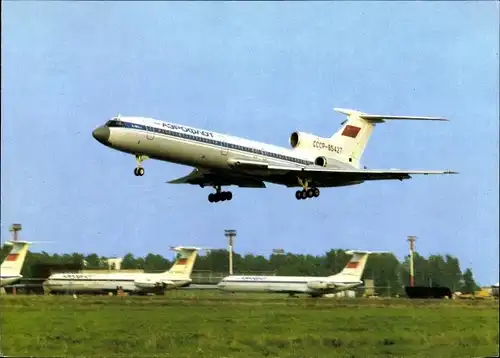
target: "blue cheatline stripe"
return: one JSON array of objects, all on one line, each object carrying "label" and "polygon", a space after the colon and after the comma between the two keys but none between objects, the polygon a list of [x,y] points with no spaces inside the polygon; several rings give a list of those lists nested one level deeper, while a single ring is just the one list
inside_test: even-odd
[{"label": "blue cheatline stripe", "polygon": [[[309,281],[279,281],[273,280],[275,281],[263,280],[254,280],[256,281],[250,280],[224,280],[220,282],[222,283],[255,283],[262,284],[269,283],[290,284],[306,284],[309,282],[319,281],[317,279],[311,278],[311,280]],[[359,282],[333,282],[333,284],[352,284],[357,283]]]},{"label": "blue cheatline stripe", "polygon": [[270,283],[274,283],[293,284],[305,284],[309,281],[275,281],[261,280],[263,281],[257,280],[256,281],[250,280],[224,280],[220,282],[223,283],[254,283],[259,284]]},{"label": "blue cheatline stripe", "polygon": [[[201,136],[196,136],[191,134],[173,131],[168,129],[152,127],[123,121],[111,120],[106,123],[106,126],[110,127],[127,128],[149,132],[153,132],[157,134],[181,138],[202,143],[210,144],[229,149],[237,150],[259,155],[262,155],[267,157],[305,165],[312,165],[314,162],[288,156],[276,153],[261,150],[236,144],[215,140],[210,137],[212,133],[204,131],[198,131],[203,135]],[[193,129],[188,129],[191,131],[196,131]]]},{"label": "blue cheatline stripe", "polygon": [[83,282],[87,282],[85,281],[92,282],[132,282],[136,280],[134,279],[130,279],[116,278],[118,279],[113,278],[113,279],[108,278],[102,279],[104,278],[91,278],[93,279],[87,278],[83,278],[85,279],[79,278],[50,278],[47,280],[55,282],[60,281],[66,281]]}]

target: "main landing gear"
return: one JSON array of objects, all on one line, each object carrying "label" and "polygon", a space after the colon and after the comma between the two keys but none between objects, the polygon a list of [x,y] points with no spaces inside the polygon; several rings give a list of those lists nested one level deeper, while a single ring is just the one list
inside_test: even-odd
[{"label": "main landing gear", "polygon": [[319,189],[315,187],[310,188],[308,187],[308,183],[307,181],[303,181],[299,178],[298,177],[299,184],[305,189],[296,191],[295,196],[297,200],[304,200],[308,198],[314,198],[319,197],[320,193]]},{"label": "main landing gear", "polygon": [[134,168],[134,175],[137,176],[143,176],[145,172],[145,171],[143,167],[142,169],[141,162],[148,158],[144,157],[146,156],[136,155],[137,166],[138,167]]},{"label": "main landing gear", "polygon": [[298,190],[295,195],[297,200],[303,200],[309,198],[318,197],[320,194],[320,192],[318,188],[310,188],[308,189]]},{"label": "main landing gear", "polygon": [[229,192],[221,191],[221,186],[215,186],[214,188],[216,189],[216,193],[212,193],[208,195],[208,201],[211,203],[216,203],[220,201],[224,201],[228,200],[228,201],[232,199],[232,192],[228,191]]}]

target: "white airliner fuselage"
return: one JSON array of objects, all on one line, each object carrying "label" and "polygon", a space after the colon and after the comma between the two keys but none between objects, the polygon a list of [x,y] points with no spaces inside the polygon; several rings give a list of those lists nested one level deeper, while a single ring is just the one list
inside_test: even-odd
[{"label": "white airliner fuselage", "polygon": [[348,115],[348,119],[339,131],[330,138],[324,138],[301,132],[293,132],[290,137],[291,149],[286,148],[178,124],[142,117],[117,117],[110,120],[104,125],[93,131],[94,139],[111,148],[136,156],[137,166],[134,171],[135,176],[144,176],[144,168],[140,165],[144,159],[155,159],[195,167],[192,173],[184,177],[170,181],[171,183],[213,186],[218,192],[209,195],[209,202],[231,200],[232,196],[231,192],[221,192],[221,186],[236,185],[242,187],[265,187],[264,181],[291,187],[303,187],[302,191],[296,191],[296,199],[305,199],[319,196],[319,187],[333,187],[359,184],[367,180],[409,179],[411,174],[448,174],[452,171],[421,171],[360,169],[360,159],[373,129],[375,123],[382,123],[384,119],[400,119],[445,120],[437,117],[396,117],[364,114],[356,111],[336,109]]},{"label": "white airliner fuselage", "polygon": [[142,294],[149,293],[161,293],[168,289],[183,287],[189,285],[192,280],[190,277],[198,252],[201,248],[191,247],[175,247],[174,250],[178,252],[178,256],[172,266],[168,271],[161,273],[115,273],[103,274],[97,273],[93,274],[85,273],[57,273],[50,276],[44,283],[44,287],[52,293],[98,293],[115,292],[120,289],[125,292]]},{"label": "white airliner fuselage", "polygon": [[171,288],[182,287],[190,284],[192,279],[188,276],[184,277],[173,276],[165,274],[127,273],[94,274],[80,273],[60,273],[52,275],[44,282],[44,286],[52,293],[97,293],[116,292],[118,288],[125,292],[136,293],[158,293]]},{"label": "white airliner fuselage", "polygon": [[372,252],[353,250],[345,252],[353,255],[341,272],[337,274],[325,277],[297,276],[240,276],[234,275],[225,277],[217,286],[221,291],[238,292],[260,292],[298,294],[307,294],[313,297],[320,297],[326,294],[334,293],[351,289],[359,286],[363,284],[361,280],[368,257]]},{"label": "white airliner fuselage", "polygon": [[316,297],[326,294],[352,289],[362,285],[364,281],[358,280],[349,280],[348,278],[340,279],[325,277],[291,276],[231,276],[223,279],[218,285],[219,290],[234,292],[268,292],[293,294],[300,293],[307,294]]}]

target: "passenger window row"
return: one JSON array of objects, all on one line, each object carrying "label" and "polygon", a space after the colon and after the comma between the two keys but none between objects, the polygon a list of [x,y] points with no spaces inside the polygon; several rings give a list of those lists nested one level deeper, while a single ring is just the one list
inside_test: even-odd
[{"label": "passenger window row", "polygon": [[109,127],[126,127],[148,131],[157,133],[191,140],[210,144],[227,148],[256,154],[287,161],[307,165],[314,164],[313,162],[291,157],[276,153],[265,151],[230,143],[228,143],[201,136],[195,136],[190,134],[168,130],[166,129],[140,125],[132,123],[114,120],[110,120],[105,125]]}]

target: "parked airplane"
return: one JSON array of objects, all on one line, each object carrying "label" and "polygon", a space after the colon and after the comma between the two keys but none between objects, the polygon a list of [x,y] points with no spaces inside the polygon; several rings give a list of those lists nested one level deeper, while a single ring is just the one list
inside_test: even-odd
[{"label": "parked airplane", "polygon": [[168,289],[188,286],[191,282],[191,274],[198,252],[201,248],[191,247],[174,247],[173,250],[178,252],[178,256],[172,267],[168,271],[161,273],[118,273],[100,274],[78,273],[60,273],[51,275],[43,284],[51,293],[92,293],[115,292],[120,288],[125,292],[142,294],[151,293],[161,293]]},{"label": "parked airplane", "polygon": [[215,187],[216,192],[207,196],[210,202],[232,200],[232,192],[221,191],[222,186],[236,185],[240,187],[266,188],[265,182],[283,185],[290,187],[303,187],[294,194],[297,200],[316,197],[320,195],[319,187],[334,187],[354,185],[373,180],[410,179],[412,174],[453,174],[457,172],[432,170],[367,169],[360,167],[360,160],[376,123],[383,123],[387,120],[436,120],[447,121],[447,118],[431,117],[397,116],[368,114],[349,109],[334,108],[338,112],[348,115],[340,129],[329,138],[324,138],[307,133],[296,131],[291,134],[290,141],[291,149],[258,142],[205,130],[143,117],[115,117],[93,131],[93,137],[102,144],[114,149],[136,156],[137,166],[134,170],[135,176],[144,176],[144,169],[140,164],[146,159],[155,159],[195,167],[189,175],[167,182],[177,184],[190,184]]},{"label": "parked airplane", "polygon": [[497,283],[491,286],[491,292],[492,296],[497,297],[499,297],[499,292],[500,282],[497,282]]},{"label": "parked airplane", "polygon": [[0,287],[12,284],[22,278],[21,272],[28,250],[29,246],[32,242],[22,241],[9,241],[4,243],[7,245],[13,245],[12,249],[4,260],[0,268]]},{"label": "parked airplane", "polygon": [[362,284],[361,278],[368,258],[368,255],[373,252],[354,250],[345,252],[353,255],[342,271],[340,273],[326,277],[294,276],[227,276],[218,284],[218,288],[222,291],[239,292],[260,292],[287,293],[291,295],[300,293],[307,294],[313,297],[320,297],[326,294],[352,289]]}]

